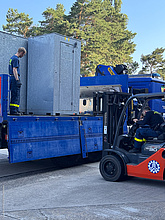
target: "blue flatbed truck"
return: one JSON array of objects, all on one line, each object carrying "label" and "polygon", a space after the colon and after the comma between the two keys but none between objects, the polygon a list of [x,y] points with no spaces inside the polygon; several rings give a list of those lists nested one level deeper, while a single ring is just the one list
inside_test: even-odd
[{"label": "blue flatbed truck", "polygon": [[[9,162],[14,163],[35,160],[58,157],[73,155],[80,155],[84,158],[86,158],[92,153],[102,151],[103,141],[103,116],[93,116],[81,115],[77,116],[73,115],[69,116],[50,116],[28,115],[16,116],[8,115],[8,92],[9,79],[7,74],[0,74],[0,127],[1,131],[0,140],[0,148],[7,148],[9,153]],[[121,85],[122,91],[127,92],[128,86],[131,84],[135,88],[148,88],[148,92],[159,92],[165,84],[163,81],[152,79],[128,79],[128,75],[115,75],[117,76],[89,77],[81,78],[81,86],[100,85],[98,86],[112,84]],[[153,103],[153,107],[157,110],[163,113],[165,112],[164,102],[160,103]],[[143,86],[142,82],[146,83]]]},{"label": "blue flatbed truck", "polygon": [[50,116],[28,115],[14,116],[7,114],[8,104],[8,83],[8,75],[4,74],[0,74],[0,125],[1,133],[0,148],[7,148],[9,153],[9,162],[14,163],[35,160],[72,155],[80,155],[84,158],[87,158],[90,153],[102,151],[103,121],[102,116],[73,116],[75,115],[67,116]]}]

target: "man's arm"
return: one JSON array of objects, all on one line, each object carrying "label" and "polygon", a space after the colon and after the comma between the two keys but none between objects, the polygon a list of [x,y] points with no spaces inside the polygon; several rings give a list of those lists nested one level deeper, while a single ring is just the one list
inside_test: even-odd
[{"label": "man's arm", "polygon": [[146,112],[146,114],[142,120],[138,120],[137,123],[139,125],[145,125],[149,124],[150,118],[150,112]]},{"label": "man's arm", "polygon": [[15,67],[13,67],[13,72],[14,76],[17,81],[19,80],[18,75],[17,68]]},{"label": "man's arm", "polygon": [[145,118],[140,118],[139,120],[137,119],[133,119],[133,121],[139,125],[147,125],[149,122],[150,118],[150,114],[148,111],[145,116],[143,117]]}]

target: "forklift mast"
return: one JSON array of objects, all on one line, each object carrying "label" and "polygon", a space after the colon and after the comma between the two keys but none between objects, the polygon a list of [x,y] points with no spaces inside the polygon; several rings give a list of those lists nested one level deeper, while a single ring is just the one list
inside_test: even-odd
[{"label": "forklift mast", "polygon": [[[106,92],[102,93],[94,93],[93,98],[93,111],[94,115],[98,115],[102,114],[103,116],[103,122],[104,126],[103,131],[103,148],[106,149],[110,149],[113,144],[113,142],[119,119],[126,102],[131,95],[132,94],[127,93],[117,92]],[[120,135],[127,132],[127,125],[125,124],[125,125],[120,127],[119,131]],[[128,113],[128,118],[132,117],[131,116],[132,109],[132,105],[130,103]]]}]

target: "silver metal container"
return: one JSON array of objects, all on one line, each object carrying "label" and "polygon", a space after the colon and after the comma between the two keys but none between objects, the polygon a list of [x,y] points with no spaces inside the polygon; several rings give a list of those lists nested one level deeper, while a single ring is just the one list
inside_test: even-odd
[{"label": "silver metal container", "polygon": [[81,42],[75,39],[69,38],[55,33],[40,36],[32,37],[28,39],[28,76],[27,99],[27,111],[28,113],[32,112],[33,114],[44,115],[48,114],[53,115],[58,114],[68,114],[79,113],[80,79],[80,68],[81,46]]},{"label": "silver metal container", "polygon": [[[28,39],[18,36],[10,34],[0,31],[0,73],[7,73],[8,75],[9,69],[8,71],[9,65],[9,61],[12,56],[17,53],[17,51],[19,47],[24,47],[27,51],[28,43]],[[20,59],[20,70],[22,86],[21,87],[20,109],[22,112],[26,112],[27,104],[27,61],[28,56],[27,55]]]}]

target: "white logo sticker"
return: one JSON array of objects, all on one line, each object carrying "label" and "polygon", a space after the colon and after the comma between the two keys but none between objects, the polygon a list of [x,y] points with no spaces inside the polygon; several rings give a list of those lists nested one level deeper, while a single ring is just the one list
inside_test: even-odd
[{"label": "white logo sticker", "polygon": [[148,168],[151,173],[157,174],[160,170],[160,165],[157,161],[153,160],[151,160],[148,164]]}]

